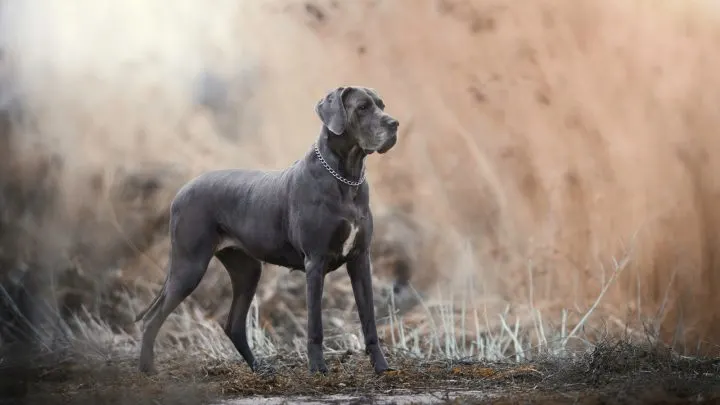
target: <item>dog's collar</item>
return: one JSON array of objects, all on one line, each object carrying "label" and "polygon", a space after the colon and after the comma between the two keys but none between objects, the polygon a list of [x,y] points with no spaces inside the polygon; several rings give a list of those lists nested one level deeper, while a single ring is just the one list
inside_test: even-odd
[{"label": "dog's collar", "polygon": [[365,167],[363,166],[362,174],[359,180],[355,181],[350,180],[345,178],[332,169],[328,163],[324,159],[316,143],[313,146],[315,153],[318,158],[320,162],[326,170],[338,180],[346,184],[351,186],[356,187],[360,185],[365,182]]}]

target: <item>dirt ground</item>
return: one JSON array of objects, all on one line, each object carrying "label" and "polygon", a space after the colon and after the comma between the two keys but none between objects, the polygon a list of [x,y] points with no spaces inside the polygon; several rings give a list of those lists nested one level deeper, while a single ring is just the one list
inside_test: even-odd
[{"label": "dirt ground", "polygon": [[618,343],[600,345],[593,351],[572,359],[541,359],[524,363],[423,361],[400,355],[388,355],[395,370],[383,376],[374,375],[363,353],[351,352],[328,356],[329,374],[312,376],[307,371],[305,363],[294,354],[281,355],[268,359],[277,369],[271,377],[252,374],[244,363],[208,362],[198,358],[167,360],[160,365],[158,374],[148,377],[136,372],[134,359],[76,365],[69,359],[51,366],[7,370],[2,376],[2,387],[7,403],[42,404],[225,404],[257,402],[282,399],[286,403],[356,403],[519,404],[531,403],[638,404],[720,403],[720,361],[683,358],[668,350]]}]

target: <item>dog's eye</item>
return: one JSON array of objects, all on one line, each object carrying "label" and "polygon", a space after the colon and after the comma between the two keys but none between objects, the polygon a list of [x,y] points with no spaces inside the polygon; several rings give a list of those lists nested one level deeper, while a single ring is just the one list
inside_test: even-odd
[{"label": "dog's eye", "polygon": [[369,107],[369,103],[364,103],[360,105],[359,108],[362,111],[367,110]]}]

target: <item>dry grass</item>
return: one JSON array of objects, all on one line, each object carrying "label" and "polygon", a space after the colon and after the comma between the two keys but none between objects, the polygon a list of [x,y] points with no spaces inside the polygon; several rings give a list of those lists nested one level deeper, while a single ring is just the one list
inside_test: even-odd
[{"label": "dry grass", "polygon": [[194,342],[180,357],[174,349],[161,358],[161,373],[149,378],[136,372],[136,360],[117,356],[89,357],[87,343],[82,351],[64,352],[57,362],[42,361],[23,370],[3,368],[3,391],[6,395],[11,388],[28,403],[168,403],[217,403],[222,399],[263,397],[293,399],[340,400],[344,398],[386,399],[413,398],[414,394],[435,395],[434,404],[444,398],[459,398],[450,403],[495,403],[506,401],[514,403],[617,403],[622,396],[624,403],[643,403],[660,400],[704,402],[720,399],[720,384],[717,361],[684,357],[659,346],[640,342],[618,341],[616,337],[597,343],[593,349],[569,357],[546,353],[528,361],[490,361],[486,359],[451,360],[441,355],[429,360],[390,350],[388,360],[401,371],[380,377],[376,376],[368,366],[366,356],[359,351],[332,352],[327,356],[330,374],[326,377],[308,375],[304,358],[286,349],[268,358],[278,369],[275,375],[262,377],[254,374],[228,351],[223,359],[213,359],[197,349],[217,354],[219,347],[205,337]]},{"label": "dry grass", "polygon": [[[544,321],[537,310],[528,314],[529,320],[513,319],[508,313],[498,314],[497,326],[487,318],[480,322],[479,308],[466,301],[459,309],[454,306],[456,299],[430,301],[417,296],[417,302],[426,312],[424,319],[407,319],[394,308],[395,297],[391,293],[387,317],[381,319],[381,335],[389,360],[399,372],[381,377],[375,376],[364,354],[358,321],[347,317],[353,306],[349,303],[331,303],[325,317],[327,334],[326,351],[331,374],[326,378],[307,374],[303,334],[301,322],[275,321],[275,327],[260,327],[259,299],[255,299],[248,323],[248,335],[254,352],[272,363],[279,371],[273,376],[253,375],[232,346],[219,325],[193,296],[169,318],[157,343],[160,374],[149,378],[136,372],[140,329],[130,322],[137,308],[149,301],[153,292],[144,285],[131,291],[120,276],[99,296],[106,309],[96,312],[84,311],[69,318],[54,314],[55,329],[33,329],[38,342],[53,342],[45,346],[35,346],[32,354],[18,358],[5,350],[0,367],[5,395],[21,396],[29,403],[213,403],[223,398],[263,396],[292,398],[334,396],[365,397],[423,394],[454,396],[467,391],[458,403],[481,403],[513,397],[552,402],[581,396],[587,403],[614,395],[628,395],[642,399],[673,396],[682,399],[706,397],[720,390],[716,361],[680,356],[648,335],[584,329],[591,312],[573,319],[564,312],[560,326]],[[330,295],[341,297],[351,293],[335,289],[344,285],[331,276]],[[294,293],[290,306],[300,308],[302,294]],[[620,274],[630,261],[626,258],[619,262],[614,274]],[[471,312],[475,321],[471,327],[465,324],[466,312]],[[288,311],[288,316],[297,317],[303,311]],[[273,297],[270,303],[284,302],[281,298]],[[663,387],[662,393],[646,393]],[[279,297],[288,294],[280,288]]]},{"label": "dry grass", "polygon": [[[137,355],[138,326],[129,322],[162,282],[167,258],[167,205],[180,184],[201,171],[222,167],[281,167],[305,153],[319,125],[311,107],[327,89],[349,82],[375,86],[401,122],[401,140],[390,155],[371,158],[369,173],[378,227],[373,247],[380,332],[394,357],[419,361],[535,361],[546,355],[570,361],[594,350],[608,335],[667,344],[683,355],[716,354],[720,335],[716,320],[720,218],[716,213],[718,126],[719,9],[712,1],[540,0],[520,5],[497,0],[299,1],[216,1],[211,8],[191,0],[176,1],[4,0],[0,17],[0,230],[0,343],[33,338],[53,362],[55,352],[85,361],[124,361]],[[229,306],[230,285],[222,267],[215,260],[199,289],[167,324],[157,345],[168,362],[179,352],[221,362],[238,357],[218,327]],[[300,363],[304,355],[304,278],[270,266],[264,273],[251,321],[252,348],[263,356],[285,355]],[[328,352],[334,355],[361,350],[361,339],[345,274],[330,276],[324,303]],[[395,297],[389,287],[392,280],[410,278],[412,286]]]}]

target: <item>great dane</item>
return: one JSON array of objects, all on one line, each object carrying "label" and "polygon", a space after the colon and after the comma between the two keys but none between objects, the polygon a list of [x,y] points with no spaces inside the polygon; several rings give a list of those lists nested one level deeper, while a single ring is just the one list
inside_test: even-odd
[{"label": "great dane", "polygon": [[271,171],[238,169],[218,170],[205,173],[190,181],[180,189],[171,204],[170,230],[171,249],[168,273],[161,290],[147,309],[140,313],[135,321],[144,320],[139,369],[145,373],[154,373],[154,343],[161,326],[169,315],[200,283],[213,256],[218,258],[230,275],[233,291],[232,305],[224,329],[236,348],[253,371],[271,371],[272,367],[256,360],[248,345],[246,333],[246,317],[260,278],[263,262],[306,272],[308,368],[311,373],[328,373],[322,349],[323,339],[321,300],[325,275],[345,264],[350,279],[368,355],[376,373],[382,373],[390,369],[379,345],[374,311],[369,248],[373,232],[373,219],[369,204],[369,188],[365,176],[365,157],[375,152],[382,154],[391,149],[397,141],[398,120],[386,113],[383,101],[374,89],[362,87],[338,87],[316,103],[315,111],[323,123],[319,137],[303,158],[283,170]]}]

